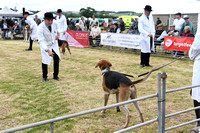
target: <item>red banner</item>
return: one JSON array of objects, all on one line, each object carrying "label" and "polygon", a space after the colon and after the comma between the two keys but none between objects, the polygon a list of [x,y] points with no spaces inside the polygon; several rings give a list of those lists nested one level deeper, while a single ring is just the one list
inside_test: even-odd
[{"label": "red banner", "polygon": [[88,32],[76,31],[68,31],[66,32],[67,42],[68,42],[70,46],[75,47],[81,47],[79,48],[89,47],[89,34]]},{"label": "red banner", "polygon": [[190,48],[191,47],[194,40],[194,38],[177,37],[168,37],[168,36],[164,38],[164,49],[167,50],[179,51],[184,52],[189,52]]}]

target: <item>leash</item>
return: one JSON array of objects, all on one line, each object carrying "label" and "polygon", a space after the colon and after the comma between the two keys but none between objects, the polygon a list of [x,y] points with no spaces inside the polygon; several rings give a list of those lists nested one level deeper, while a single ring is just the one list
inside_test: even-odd
[{"label": "leash", "polygon": [[[151,72],[153,72],[165,67],[173,63],[182,58],[184,57],[180,57],[176,59],[171,62],[169,62],[169,63],[155,69],[152,69]],[[148,72],[144,73],[137,76],[140,77],[148,74],[150,72]]]}]

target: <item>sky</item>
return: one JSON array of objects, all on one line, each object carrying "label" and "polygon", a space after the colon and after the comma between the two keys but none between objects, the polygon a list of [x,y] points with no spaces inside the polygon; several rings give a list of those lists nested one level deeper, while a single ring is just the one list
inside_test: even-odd
[{"label": "sky", "polygon": [[25,7],[27,11],[28,10],[40,10],[44,12],[49,11],[55,11],[59,8],[60,8],[64,11],[79,11],[81,7],[82,8],[90,7],[94,8],[99,11],[103,10],[110,11],[130,11],[143,12],[143,8],[147,5],[151,5],[153,10],[152,14],[153,12],[154,14],[161,13],[174,13],[178,12],[187,13],[195,13],[200,12],[200,0],[122,0],[71,0],[1,0],[0,8],[1,7],[8,6],[9,8],[13,8],[16,6],[18,10],[22,11],[22,7]]}]

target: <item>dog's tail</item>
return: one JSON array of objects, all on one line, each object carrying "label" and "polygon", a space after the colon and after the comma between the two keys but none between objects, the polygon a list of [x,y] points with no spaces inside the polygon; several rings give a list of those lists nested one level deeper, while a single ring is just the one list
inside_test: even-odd
[{"label": "dog's tail", "polygon": [[66,43],[62,43],[62,52],[64,55],[65,51]]},{"label": "dog's tail", "polygon": [[132,85],[144,82],[145,81],[148,79],[152,72],[152,69],[148,74],[147,76],[142,79],[137,80],[132,82],[131,85]]}]

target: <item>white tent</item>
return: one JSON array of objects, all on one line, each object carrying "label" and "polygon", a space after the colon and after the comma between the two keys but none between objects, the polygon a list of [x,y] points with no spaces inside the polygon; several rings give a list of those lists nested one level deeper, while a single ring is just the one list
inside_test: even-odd
[{"label": "white tent", "polygon": [[[41,11],[33,15],[29,15],[33,18],[35,18],[35,15],[37,15],[40,20],[43,20],[44,16],[44,15],[46,12]],[[54,17],[57,15],[53,14]]]},{"label": "white tent", "polygon": [[13,17],[22,17],[23,15],[14,11],[10,10],[6,5],[1,11],[0,9],[0,16],[4,16]]}]

